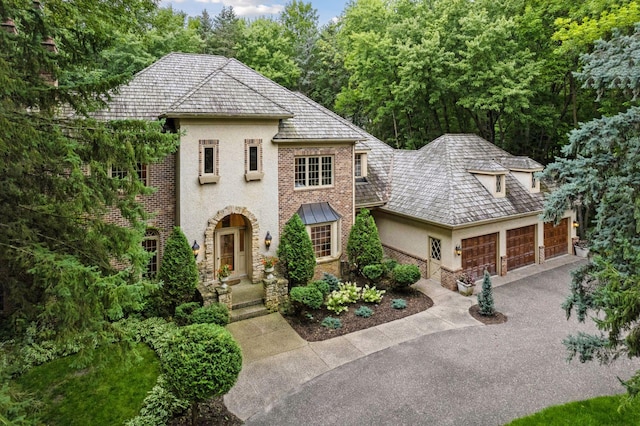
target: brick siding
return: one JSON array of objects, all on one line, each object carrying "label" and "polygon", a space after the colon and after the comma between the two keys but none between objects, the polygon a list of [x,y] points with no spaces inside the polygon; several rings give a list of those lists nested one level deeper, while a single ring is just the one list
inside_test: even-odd
[{"label": "brick siding", "polygon": [[[353,176],[353,159],[354,145],[327,147],[288,147],[280,145],[278,151],[278,160],[279,226],[280,234],[286,223],[298,210],[302,204],[328,202],[341,217],[341,259],[346,259],[346,249],[349,233],[353,224],[354,207]],[[295,157],[302,156],[329,156],[333,156],[333,185],[329,187],[308,188],[296,190],[294,186],[295,178]],[[316,277],[321,277],[323,270],[338,275],[340,268],[340,258],[334,261],[318,264],[316,270]]]}]

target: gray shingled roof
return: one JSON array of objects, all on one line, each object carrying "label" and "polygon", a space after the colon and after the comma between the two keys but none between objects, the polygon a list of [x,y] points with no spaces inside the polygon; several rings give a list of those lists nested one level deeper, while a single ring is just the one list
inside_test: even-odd
[{"label": "gray shingled roof", "polygon": [[273,82],[236,60],[217,56],[179,53],[170,53],[136,75],[128,85],[121,87],[112,97],[108,109],[95,114],[98,118],[109,119],[131,118],[153,120],[160,117],[197,116],[228,116],[281,118],[279,133],[274,137],[274,141],[298,140],[329,140],[356,141],[364,138],[363,133],[341,120],[336,120],[335,115],[318,104]]},{"label": "gray shingled roof", "polygon": [[[511,173],[506,173],[506,196],[502,198],[495,198],[469,170],[476,166],[490,167],[494,171],[503,170],[507,172],[507,166],[515,157],[476,135],[460,134],[446,134],[433,141],[419,150],[394,150],[391,176],[387,181],[390,189],[389,200],[383,209],[392,213],[396,213],[422,220],[450,226],[454,226],[540,211],[543,205],[543,193],[530,193]],[[372,154],[370,160],[375,163],[379,162]],[[373,142],[369,139],[367,144],[371,146]]]}]

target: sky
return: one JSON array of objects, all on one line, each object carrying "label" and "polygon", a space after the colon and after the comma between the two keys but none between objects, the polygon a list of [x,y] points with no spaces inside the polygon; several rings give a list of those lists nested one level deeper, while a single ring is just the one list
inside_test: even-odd
[{"label": "sky", "polygon": [[[160,4],[162,7],[172,5],[174,10],[181,10],[185,12],[190,16],[199,16],[205,8],[212,18],[219,13],[223,6],[232,6],[237,17],[253,18],[261,16],[277,16],[283,9],[288,0],[161,0]],[[348,0],[302,0],[306,3],[311,3],[313,7],[318,11],[320,26],[324,25],[342,13]]]}]

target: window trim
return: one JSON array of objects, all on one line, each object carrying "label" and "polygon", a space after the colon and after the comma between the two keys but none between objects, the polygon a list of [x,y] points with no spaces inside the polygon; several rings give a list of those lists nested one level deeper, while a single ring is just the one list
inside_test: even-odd
[{"label": "window trim", "polygon": [[305,225],[306,230],[309,237],[311,239],[312,247],[314,247],[314,243],[312,236],[312,228],[330,225],[330,242],[331,246],[330,251],[330,255],[326,256],[318,257],[314,248],[314,254],[316,257],[316,263],[321,263],[335,260],[340,258],[341,254],[341,235],[340,231],[341,227],[341,219],[335,220],[337,221],[316,223],[309,225]]},{"label": "window trim", "polygon": [[[211,139],[199,140],[199,184],[218,183],[220,178],[219,173],[219,140]],[[213,173],[205,173],[205,154],[207,148],[213,148],[213,157],[212,161],[213,165]]]},{"label": "window trim", "polygon": [[[245,155],[244,159],[245,171],[245,180],[248,182],[253,181],[262,180],[264,176],[263,169],[263,158],[262,139],[245,139],[245,149],[244,151]],[[250,170],[250,154],[251,148],[256,148],[257,158],[257,170]]]},{"label": "window trim", "polygon": [[[308,155],[306,156],[295,156],[294,161],[294,190],[304,190],[324,188],[330,188],[334,186],[335,178],[335,155]],[[317,178],[312,179],[317,179],[318,185],[309,185],[310,176],[309,178],[309,159],[318,159],[316,164],[317,168],[315,171],[317,174]],[[323,184],[325,178],[324,174],[325,170],[323,168],[325,164],[323,160],[328,159],[330,160],[330,183],[326,184]],[[304,183],[303,185],[298,185],[299,180],[298,176],[299,172],[299,167],[298,162],[304,159]]]},{"label": "window trim", "polygon": [[496,196],[497,195],[504,195],[505,193],[505,175],[501,174],[496,174],[495,189]]},{"label": "window trim", "polygon": [[[160,268],[160,237],[158,233],[153,231],[147,231],[147,232],[142,241],[143,248],[148,252],[150,252],[145,245],[145,242],[150,241],[155,241],[155,252],[151,258],[150,258],[145,270],[143,273],[143,277],[150,279],[156,278]],[[149,265],[153,264],[155,259],[155,271],[149,271]]]},{"label": "window trim", "polygon": [[[354,157],[354,177],[357,182],[367,182],[368,173],[368,169],[367,152],[355,152]],[[358,156],[360,159],[360,174],[357,173],[357,160]]]}]

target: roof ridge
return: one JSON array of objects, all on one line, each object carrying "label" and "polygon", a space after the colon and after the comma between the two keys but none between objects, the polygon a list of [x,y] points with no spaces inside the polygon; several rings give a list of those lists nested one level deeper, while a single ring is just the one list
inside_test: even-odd
[{"label": "roof ridge", "polygon": [[180,105],[185,102],[188,98],[201,88],[208,82],[217,74],[221,71],[222,67],[220,67],[211,72],[210,74],[205,77],[198,83],[194,85],[191,89],[187,91],[173,103],[168,107],[166,111],[164,111],[165,114],[169,111],[176,109]]}]

